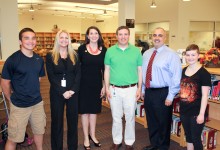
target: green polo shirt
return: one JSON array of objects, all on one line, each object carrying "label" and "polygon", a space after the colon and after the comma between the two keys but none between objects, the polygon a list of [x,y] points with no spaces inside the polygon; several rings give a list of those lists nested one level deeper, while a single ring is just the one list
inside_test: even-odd
[{"label": "green polo shirt", "polygon": [[105,65],[111,66],[110,67],[110,83],[116,85],[120,86],[125,85],[129,85],[134,83],[138,83],[138,66],[142,66],[142,56],[140,51],[139,48],[138,48],[133,45],[129,44],[129,45],[124,51],[119,48],[118,45],[119,44],[116,44],[108,49],[105,56],[105,62],[104,60]]}]

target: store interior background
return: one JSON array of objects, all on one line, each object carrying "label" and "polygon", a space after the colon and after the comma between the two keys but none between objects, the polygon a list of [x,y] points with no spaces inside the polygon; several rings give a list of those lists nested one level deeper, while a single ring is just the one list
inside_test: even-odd
[{"label": "store interior background", "polygon": [[[135,29],[136,39],[139,39],[150,42],[149,36],[155,27],[161,26],[167,30],[169,36],[168,37],[167,45],[176,50],[179,49],[184,49],[190,43],[195,43],[199,45],[202,50],[207,50],[211,48],[214,37],[220,36],[220,0],[192,0],[189,2],[185,2],[181,0],[156,0],[157,8],[150,8],[151,0],[135,0],[135,18],[127,18],[130,19],[135,19]],[[61,29],[65,29],[70,32],[85,34],[86,29],[91,25],[95,25],[100,29],[102,33],[114,33],[119,25],[125,25],[125,20],[123,24],[119,24],[119,17],[117,16],[97,18],[83,18],[68,16],[63,16],[43,14],[37,14],[37,10],[34,12],[30,12],[20,13],[18,10],[17,0],[0,0],[0,43],[2,60],[4,60],[15,51],[19,49],[18,36],[18,31],[25,27],[31,27],[37,32],[51,32],[55,24]],[[103,20],[103,22],[96,21],[98,20]],[[128,3],[132,0],[127,0]]]}]

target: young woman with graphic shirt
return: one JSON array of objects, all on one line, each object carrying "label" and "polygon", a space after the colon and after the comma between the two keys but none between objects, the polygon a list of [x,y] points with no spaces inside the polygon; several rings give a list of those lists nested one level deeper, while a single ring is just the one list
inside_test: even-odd
[{"label": "young woman with graphic shirt", "polygon": [[185,132],[187,144],[187,150],[203,150],[203,146],[201,140],[201,134],[205,123],[205,119],[207,116],[206,108],[208,100],[208,95],[211,84],[211,77],[208,71],[200,64],[198,60],[199,58],[199,47],[194,44],[190,44],[186,49],[186,61],[189,65],[183,69],[182,74],[181,84],[180,91],[180,99],[181,97],[180,106],[180,117]]}]

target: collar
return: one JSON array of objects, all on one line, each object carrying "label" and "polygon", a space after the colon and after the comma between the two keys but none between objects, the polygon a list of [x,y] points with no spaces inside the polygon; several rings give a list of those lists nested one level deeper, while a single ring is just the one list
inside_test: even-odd
[{"label": "collar", "polygon": [[[164,45],[157,49],[157,52],[160,53],[165,47],[165,43]],[[155,47],[154,50],[156,49]]]},{"label": "collar", "polygon": [[127,49],[130,49],[131,45],[132,44],[128,43],[128,47],[126,48],[125,47],[125,50],[123,50],[118,46],[118,43],[116,43],[116,48],[122,51],[128,50]]}]

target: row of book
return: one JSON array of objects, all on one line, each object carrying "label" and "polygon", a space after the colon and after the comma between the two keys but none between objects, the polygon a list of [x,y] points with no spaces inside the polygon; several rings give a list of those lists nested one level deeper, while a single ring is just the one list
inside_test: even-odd
[{"label": "row of book", "polygon": [[204,147],[204,149],[206,149],[211,150],[216,148],[217,140],[216,141],[217,135],[217,130],[211,128],[205,127],[204,128],[201,135],[202,143]]},{"label": "row of book", "polygon": [[212,83],[211,88],[209,94],[209,99],[220,101],[220,80],[215,77],[217,76],[213,75],[211,77],[211,85]]},{"label": "row of book", "polygon": [[144,105],[143,102],[137,102],[137,105],[135,113],[136,117],[144,117],[145,113]]}]

